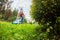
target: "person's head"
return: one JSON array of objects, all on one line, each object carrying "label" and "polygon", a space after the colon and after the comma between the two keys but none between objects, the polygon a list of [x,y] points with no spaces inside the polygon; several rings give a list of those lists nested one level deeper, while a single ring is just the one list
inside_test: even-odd
[{"label": "person's head", "polygon": [[21,7],[20,12],[23,12],[23,8],[22,9]]}]

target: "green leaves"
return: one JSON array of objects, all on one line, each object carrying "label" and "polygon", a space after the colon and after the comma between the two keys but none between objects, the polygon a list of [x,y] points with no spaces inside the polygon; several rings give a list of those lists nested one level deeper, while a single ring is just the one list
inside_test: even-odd
[{"label": "green leaves", "polygon": [[[60,24],[60,0],[33,0],[32,7],[31,7],[31,14],[34,19],[40,24],[40,23],[43,24],[44,26],[41,28],[37,30],[41,30],[43,32],[43,31],[46,32],[47,31],[49,33],[47,38],[49,38],[49,40],[51,40],[54,39],[54,36],[57,35],[56,37],[58,37],[56,40],[59,40],[59,38],[60,36],[58,37],[58,33],[60,33],[59,27],[60,28],[60,25],[59,24]],[[41,33],[37,31],[38,33]],[[51,38],[53,38],[51,39]],[[41,26],[41,25],[40,25]],[[58,31],[58,32],[57,32]],[[59,34],[60,35],[60,34]],[[53,36],[53,37],[52,36]],[[43,39],[42,39],[43,40]]]},{"label": "green leaves", "polygon": [[3,40],[34,40],[35,30],[36,26],[33,24],[13,24],[6,22],[0,22],[0,40],[2,39]]}]

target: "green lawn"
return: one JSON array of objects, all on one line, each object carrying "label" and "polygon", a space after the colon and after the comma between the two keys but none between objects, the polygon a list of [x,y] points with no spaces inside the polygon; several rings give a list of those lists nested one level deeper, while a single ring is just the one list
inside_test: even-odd
[{"label": "green lawn", "polygon": [[36,35],[35,32],[36,25],[34,24],[14,24],[6,22],[0,22],[0,40],[33,40],[35,35]]}]

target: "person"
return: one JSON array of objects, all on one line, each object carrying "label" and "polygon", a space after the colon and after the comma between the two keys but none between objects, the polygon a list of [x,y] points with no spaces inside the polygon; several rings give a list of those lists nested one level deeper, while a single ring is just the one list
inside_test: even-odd
[{"label": "person", "polygon": [[19,13],[17,15],[17,19],[12,23],[17,24],[23,23],[25,15],[24,16],[23,9],[21,8]]},{"label": "person", "polygon": [[20,22],[22,23],[24,19],[25,16],[23,12],[23,9],[21,7],[19,15],[21,17],[18,19],[22,20]]}]

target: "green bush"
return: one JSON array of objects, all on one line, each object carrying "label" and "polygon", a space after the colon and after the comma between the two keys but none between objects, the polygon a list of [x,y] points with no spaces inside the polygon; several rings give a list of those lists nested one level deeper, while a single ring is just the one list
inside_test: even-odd
[{"label": "green bush", "polygon": [[0,22],[0,40],[35,40],[35,30],[36,26],[33,24],[13,24],[5,22]]},{"label": "green bush", "polygon": [[[43,32],[46,32],[46,30],[49,30],[47,34],[48,34],[47,38],[50,40],[56,39],[54,40],[60,40],[60,0],[33,0],[33,2],[31,8],[31,14],[34,19],[40,24],[40,23],[44,26],[39,29],[40,30]],[[51,30],[51,28],[52,28],[52,29]],[[37,32],[38,32],[38,31],[37,30]],[[42,38],[42,40],[43,40],[43,39]]]}]

